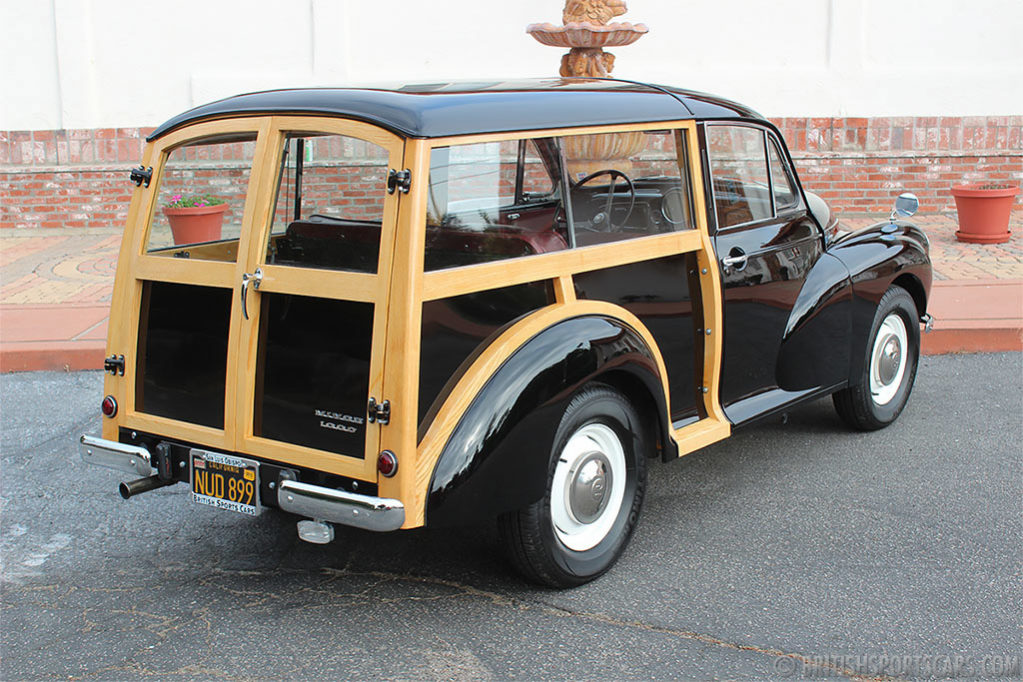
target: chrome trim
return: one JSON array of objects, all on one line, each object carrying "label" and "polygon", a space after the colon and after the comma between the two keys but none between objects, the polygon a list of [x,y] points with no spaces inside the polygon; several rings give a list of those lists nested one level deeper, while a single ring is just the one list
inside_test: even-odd
[{"label": "chrome trim", "polygon": [[928,333],[932,331],[933,327],[934,319],[932,315],[928,313],[926,313],[920,317],[920,321],[924,326],[924,333]]},{"label": "chrome trim", "polygon": [[83,461],[89,464],[115,469],[126,473],[137,474],[143,477],[149,477],[155,473],[151,465],[151,455],[145,447],[119,443],[88,435],[81,435],[79,446],[79,453]]},{"label": "chrome trim", "polygon": [[282,510],[317,520],[331,522],[376,531],[390,531],[399,529],[405,520],[404,503],[395,499],[374,497],[295,481],[285,480],[280,483],[277,502]]}]

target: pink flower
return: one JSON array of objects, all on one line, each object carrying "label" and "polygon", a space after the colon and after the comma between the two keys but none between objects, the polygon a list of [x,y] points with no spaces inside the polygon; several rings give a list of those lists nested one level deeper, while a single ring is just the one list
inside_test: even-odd
[{"label": "pink flower", "polygon": [[200,207],[204,207],[208,205],[204,202],[202,203],[196,204]]},{"label": "pink flower", "polygon": [[181,199],[182,197],[182,195],[178,194],[176,195],[174,195],[171,197],[172,201],[177,201]]}]

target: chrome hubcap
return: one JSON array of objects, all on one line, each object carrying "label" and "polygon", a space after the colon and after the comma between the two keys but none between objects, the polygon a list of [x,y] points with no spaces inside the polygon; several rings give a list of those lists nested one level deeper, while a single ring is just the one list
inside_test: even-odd
[{"label": "chrome hubcap", "polygon": [[908,344],[908,335],[906,326],[900,314],[892,313],[885,318],[878,330],[871,353],[869,373],[870,391],[875,403],[879,405],[889,404],[900,388],[906,367],[905,357]]},{"label": "chrome hubcap", "polygon": [[597,519],[606,507],[610,498],[608,492],[613,482],[613,477],[608,459],[603,453],[593,452],[586,456],[580,463],[570,486],[569,503],[571,514],[581,523],[590,523]]},{"label": "chrome hubcap", "polygon": [[626,459],[624,447],[615,431],[603,423],[590,423],[579,428],[570,437],[559,454],[552,481],[550,497],[550,512],[555,535],[568,549],[581,552],[594,548],[608,535],[622,507],[626,488]]},{"label": "chrome hubcap", "polygon": [[879,362],[879,378],[882,384],[886,385],[890,385],[896,377],[901,361],[901,345],[897,337],[891,337],[884,345]]}]

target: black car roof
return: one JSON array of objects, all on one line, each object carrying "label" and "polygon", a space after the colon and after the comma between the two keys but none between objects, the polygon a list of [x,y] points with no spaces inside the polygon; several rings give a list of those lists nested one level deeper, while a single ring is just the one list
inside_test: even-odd
[{"label": "black car roof", "polygon": [[613,79],[556,78],[497,82],[466,82],[364,87],[285,89],[239,95],[196,107],[165,122],[147,138],[151,141],[181,126],[206,119],[263,114],[321,114],[367,121],[405,136],[426,138],[468,134],[685,119],[718,119],[741,118],[763,120],[756,112],[739,104],[710,95],[675,88]]}]

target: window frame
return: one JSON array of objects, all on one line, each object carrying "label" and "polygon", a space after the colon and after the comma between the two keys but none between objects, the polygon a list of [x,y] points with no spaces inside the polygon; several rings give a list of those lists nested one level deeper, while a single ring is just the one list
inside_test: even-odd
[{"label": "window frame", "polygon": [[[708,138],[706,145],[707,173],[707,185],[711,200],[710,207],[715,219],[716,232],[723,232],[776,220],[783,216],[800,210],[803,206],[802,191],[795,172],[774,131],[762,125],[748,122],[708,121],[703,125],[708,129],[712,127],[751,128],[761,133],[761,142],[770,193],[771,215],[767,217],[726,226],[721,225],[717,215],[717,197],[714,187],[715,169]],[[769,147],[772,143],[777,150],[781,164],[794,191],[795,201],[780,207],[777,204],[774,189],[773,171],[771,167]],[[705,138],[709,136],[709,131],[706,131]]]},{"label": "window frame", "polygon": [[[553,129],[545,129],[431,138],[423,140],[429,153],[426,164],[428,171],[433,151],[437,148],[513,140],[528,140],[614,133],[669,131],[683,142],[675,150],[679,168],[681,188],[687,192],[692,226],[687,229],[641,236],[588,246],[569,246],[563,250],[430,270],[425,268],[425,247],[417,256],[417,266],[424,278],[424,300],[430,300],[544,279],[549,279],[681,253],[698,250],[699,233],[706,228],[706,215],[697,209],[703,197],[697,196],[698,188],[702,189],[702,170],[692,149],[698,149],[697,121],[691,118],[667,121]],[[426,216],[425,210],[412,227],[420,231],[425,242]],[[557,179],[552,196],[561,196],[566,178]],[[567,175],[567,167],[562,159],[562,176]],[[560,156],[564,156],[563,147],[559,146]],[[547,166],[547,161],[541,153],[541,159]],[[521,273],[535,273],[531,277]]]}]

